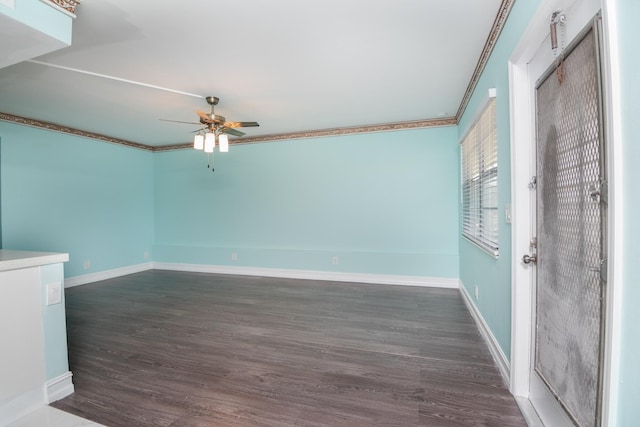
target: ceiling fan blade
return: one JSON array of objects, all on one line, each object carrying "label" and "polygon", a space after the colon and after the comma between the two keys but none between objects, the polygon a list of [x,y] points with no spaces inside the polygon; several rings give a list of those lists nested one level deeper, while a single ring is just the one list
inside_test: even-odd
[{"label": "ceiling fan blade", "polygon": [[228,128],[251,127],[257,127],[260,125],[256,122],[225,122],[223,125]]},{"label": "ceiling fan blade", "polygon": [[180,121],[174,120],[162,119],[158,119],[161,121],[177,123],[189,124],[193,124],[198,125],[201,123],[192,122]]},{"label": "ceiling fan blade", "polygon": [[206,113],[200,110],[196,109],[195,111],[202,121],[206,123],[213,123],[213,121],[210,116]]},{"label": "ceiling fan blade", "polygon": [[244,133],[234,129],[226,127],[222,127],[221,130],[224,133],[230,135],[241,137],[241,136],[245,135]]}]

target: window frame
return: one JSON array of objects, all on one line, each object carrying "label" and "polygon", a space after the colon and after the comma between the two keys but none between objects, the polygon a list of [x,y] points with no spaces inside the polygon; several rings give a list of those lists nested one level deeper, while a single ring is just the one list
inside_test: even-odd
[{"label": "window frame", "polygon": [[499,222],[498,179],[499,175],[498,160],[497,121],[495,89],[489,89],[489,96],[482,105],[478,113],[460,141],[460,182],[462,210],[462,216],[461,233],[463,237],[495,258],[499,257]]}]

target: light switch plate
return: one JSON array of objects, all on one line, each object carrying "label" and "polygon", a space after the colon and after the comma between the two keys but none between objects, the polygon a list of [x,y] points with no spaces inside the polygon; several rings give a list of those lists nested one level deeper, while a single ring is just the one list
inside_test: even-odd
[{"label": "light switch plate", "polygon": [[60,281],[56,283],[51,283],[46,285],[47,293],[47,300],[46,304],[49,305],[60,304],[62,301],[62,285]]}]

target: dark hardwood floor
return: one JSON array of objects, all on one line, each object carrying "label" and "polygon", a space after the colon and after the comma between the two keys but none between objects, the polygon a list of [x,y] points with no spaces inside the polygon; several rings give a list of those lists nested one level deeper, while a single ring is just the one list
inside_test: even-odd
[{"label": "dark hardwood floor", "polygon": [[457,290],[232,276],[154,270],[65,290],[70,367],[74,375],[75,393],[52,406],[109,426],[526,426]]}]

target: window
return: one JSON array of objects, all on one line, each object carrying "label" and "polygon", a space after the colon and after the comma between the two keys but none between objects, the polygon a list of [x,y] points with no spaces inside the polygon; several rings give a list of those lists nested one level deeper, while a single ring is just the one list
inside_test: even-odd
[{"label": "window", "polygon": [[498,195],[497,188],[498,180],[496,113],[495,108],[495,96],[492,96],[473,125],[461,142],[461,146],[463,221],[462,228],[463,236],[476,244],[494,256],[498,257]]}]

